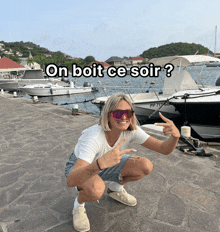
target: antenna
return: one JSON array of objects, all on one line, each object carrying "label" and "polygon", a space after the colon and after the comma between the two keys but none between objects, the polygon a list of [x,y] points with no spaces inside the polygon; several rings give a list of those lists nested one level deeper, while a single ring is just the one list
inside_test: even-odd
[{"label": "antenna", "polygon": [[217,38],[217,25],[215,28],[215,43],[214,54],[214,58],[216,56],[216,52]]}]

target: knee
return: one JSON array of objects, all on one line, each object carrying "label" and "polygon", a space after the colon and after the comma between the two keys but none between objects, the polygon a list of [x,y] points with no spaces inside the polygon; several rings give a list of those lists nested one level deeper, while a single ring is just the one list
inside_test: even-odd
[{"label": "knee", "polygon": [[142,163],[141,161],[142,167],[142,169],[143,175],[147,175],[150,174],[153,168],[153,165],[151,161],[145,158],[144,159]]},{"label": "knee", "polygon": [[95,181],[97,182],[92,183],[89,189],[87,189],[87,193],[91,201],[95,201],[99,200],[102,196],[104,192],[105,189],[105,185],[103,181],[101,180],[99,181]]}]

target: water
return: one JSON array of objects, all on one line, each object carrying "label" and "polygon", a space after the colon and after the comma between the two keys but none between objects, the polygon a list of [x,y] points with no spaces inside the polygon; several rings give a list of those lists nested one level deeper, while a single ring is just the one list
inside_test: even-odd
[{"label": "water", "polygon": [[[39,97],[40,102],[49,102],[60,105],[65,108],[72,109],[72,104],[78,104],[78,109],[88,113],[92,113],[96,115],[100,115],[100,110],[93,104],[90,102],[96,97],[106,96],[103,90],[103,86],[106,88],[106,92],[109,96],[116,92],[133,93],[137,93],[146,92],[148,89],[151,93],[153,90],[157,91],[162,91],[165,77],[167,71],[161,71],[159,77],[145,77],[147,78],[140,77],[134,78],[129,75],[123,78],[117,77],[111,78],[105,73],[104,78],[98,77],[91,77],[87,78],[85,77],[75,78],[69,77],[70,80],[75,81],[77,86],[82,86],[86,82],[93,84],[93,86],[97,87],[99,91],[94,93],[79,94],[73,95],[56,96],[50,97]],[[220,67],[205,67],[200,66],[196,67],[188,67],[187,70],[198,84],[209,85],[214,86],[217,78],[220,74]],[[151,82],[155,82],[155,84],[151,84]],[[198,80],[198,75],[200,77]],[[28,97],[27,95],[24,97]]]}]

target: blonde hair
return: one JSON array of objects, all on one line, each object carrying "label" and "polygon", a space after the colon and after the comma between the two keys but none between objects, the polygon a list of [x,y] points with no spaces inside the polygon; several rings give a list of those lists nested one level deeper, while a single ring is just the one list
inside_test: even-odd
[{"label": "blonde hair", "polygon": [[[115,94],[114,94],[110,97],[108,99],[105,105],[104,106],[101,118],[100,119],[99,123],[104,131],[111,131],[110,126],[109,128],[108,117],[110,113],[110,112],[114,111],[120,101],[123,100],[127,101],[127,102],[131,107],[132,110],[134,110],[134,108],[131,101],[128,96],[123,93],[117,93]],[[137,129],[137,125],[140,125],[135,115],[134,116],[131,120],[131,123],[128,129],[129,130],[135,130]]]}]

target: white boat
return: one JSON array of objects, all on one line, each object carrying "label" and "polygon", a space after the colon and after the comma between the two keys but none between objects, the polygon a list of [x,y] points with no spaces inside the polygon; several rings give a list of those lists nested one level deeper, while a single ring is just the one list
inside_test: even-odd
[{"label": "white boat", "polygon": [[189,90],[181,91],[176,93],[171,96],[169,102],[185,117],[187,122],[192,123],[198,123],[208,125],[220,125],[220,87],[215,86],[217,87],[207,88],[202,88],[194,90]]},{"label": "white boat", "polygon": [[20,90],[27,94],[31,96],[53,96],[66,95],[75,94],[79,94],[91,92],[94,90],[93,86],[75,86],[73,82],[71,80],[70,82],[70,86],[63,86],[56,84],[46,83],[48,84],[42,84],[28,85],[20,88]]},{"label": "white boat", "polygon": [[[175,118],[180,117],[180,113],[176,109],[174,106],[169,104],[168,100],[170,96],[179,91],[188,90],[198,89],[199,87],[195,82],[189,73],[185,70],[179,68],[178,70],[173,70],[171,77],[165,77],[164,85],[163,90],[163,94],[159,94],[158,92],[153,93],[148,93],[132,94],[128,95],[132,101],[134,105],[136,115],[139,120],[145,122],[151,119],[155,120],[160,118],[159,115],[159,111],[165,116],[171,119]],[[172,56],[152,59],[148,62],[158,66],[164,67],[164,65],[169,63],[175,66],[180,67],[186,67],[193,63],[204,63],[211,62],[220,61],[220,59],[213,57],[201,55],[189,55],[185,56]],[[101,97],[91,101],[101,109],[107,100],[108,97]]]},{"label": "white boat", "polygon": [[46,84],[49,82],[53,84],[57,81],[59,81],[53,78],[45,78],[43,73],[42,69],[26,69],[23,74],[19,76],[15,76],[14,78],[1,78],[0,81],[0,89],[4,89],[6,91],[16,91],[20,89],[20,87],[22,87],[26,85],[37,84]]},{"label": "white boat", "polygon": [[184,124],[190,126],[194,132],[202,138],[202,140],[219,140],[220,138],[220,87],[216,86],[211,88],[202,88],[195,90],[190,90],[182,91],[178,92],[171,96],[169,101],[171,105],[173,105],[180,113],[184,118],[185,122]]},{"label": "white boat", "polygon": [[[207,63],[206,66],[209,67],[220,67],[220,62],[210,62],[212,63]],[[215,41],[214,54],[213,54],[215,58],[216,53],[217,41],[217,25],[215,28]]]},{"label": "white boat", "polygon": [[220,67],[220,62],[215,62],[211,63],[207,63],[206,66],[209,67]]}]

